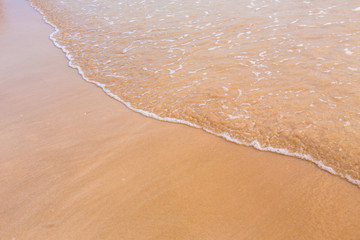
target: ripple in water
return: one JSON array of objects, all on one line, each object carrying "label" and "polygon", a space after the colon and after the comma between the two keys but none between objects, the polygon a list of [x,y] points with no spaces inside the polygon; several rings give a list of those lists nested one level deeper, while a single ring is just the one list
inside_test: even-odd
[{"label": "ripple in water", "polygon": [[325,169],[341,176],[360,186],[360,6],[357,0],[338,1],[332,0],[299,1],[285,0],[268,0],[228,1],[202,0],[195,1],[181,0],[166,1],[162,0],[61,0],[30,0],[58,30],[51,38],[68,53],[72,66],[76,66],[87,80],[98,83],[108,94],[124,102],[131,108],[158,119],[181,122],[200,127],[208,131],[239,143],[253,146],[259,149],[273,151],[308,159]]}]

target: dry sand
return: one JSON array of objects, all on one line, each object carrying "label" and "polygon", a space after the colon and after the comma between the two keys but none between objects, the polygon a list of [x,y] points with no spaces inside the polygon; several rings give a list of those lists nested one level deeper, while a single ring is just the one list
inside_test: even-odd
[{"label": "dry sand", "polygon": [[48,240],[53,239],[218,239],[360,239],[360,188],[321,170],[312,163],[293,158],[255,150],[234,144],[191,127],[154,120],[133,112],[108,96],[97,87],[82,80],[75,70],[67,66],[65,55],[47,38],[53,29],[42,21],[40,15],[24,0],[0,0],[0,115],[0,239]]}]

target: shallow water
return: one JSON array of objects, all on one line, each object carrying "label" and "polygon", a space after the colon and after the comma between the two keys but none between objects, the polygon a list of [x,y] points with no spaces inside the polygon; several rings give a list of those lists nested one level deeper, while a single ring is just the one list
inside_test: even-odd
[{"label": "shallow water", "polygon": [[360,4],[357,0],[339,1],[324,0],[308,1],[279,0],[273,1],[230,1],[222,2],[213,0],[201,1],[174,0],[170,1],[133,0],[129,1],[98,0],[31,0],[33,6],[42,11],[48,21],[59,29],[51,38],[67,52],[73,66],[78,66],[86,79],[97,83],[111,95],[123,101],[130,107],[148,115],[165,120],[181,122],[200,127],[233,141],[265,150],[273,151],[308,159],[330,172],[338,174],[359,185],[360,177]]}]

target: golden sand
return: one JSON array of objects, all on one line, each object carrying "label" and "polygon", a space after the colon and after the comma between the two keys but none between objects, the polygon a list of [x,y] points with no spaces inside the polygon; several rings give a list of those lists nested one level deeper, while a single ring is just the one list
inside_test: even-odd
[{"label": "golden sand", "polygon": [[98,88],[83,81],[74,69],[68,68],[65,56],[48,38],[53,29],[42,21],[40,16],[24,0],[0,0],[0,44],[1,48],[0,67],[0,132],[0,239],[24,239],[28,240],[75,239],[225,239],[360,239],[360,191],[358,187],[319,169],[309,162],[266,152],[261,152],[231,143],[197,129],[150,119],[133,112],[109,97]]}]

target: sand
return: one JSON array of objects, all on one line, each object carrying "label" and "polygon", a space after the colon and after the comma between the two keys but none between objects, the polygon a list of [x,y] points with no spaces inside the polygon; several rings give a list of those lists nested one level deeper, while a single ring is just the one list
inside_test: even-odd
[{"label": "sand", "polygon": [[178,124],[162,122],[143,116],[128,109],[119,102],[109,97],[99,88],[83,80],[74,69],[70,68],[64,55],[48,38],[53,29],[42,21],[40,16],[25,0],[0,0],[0,115],[0,239],[138,239],[346,239],[360,239],[360,188],[324,171],[307,161],[252,149],[231,143],[197,129]]}]

